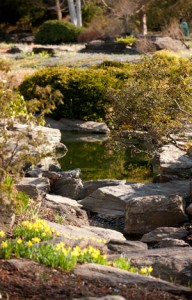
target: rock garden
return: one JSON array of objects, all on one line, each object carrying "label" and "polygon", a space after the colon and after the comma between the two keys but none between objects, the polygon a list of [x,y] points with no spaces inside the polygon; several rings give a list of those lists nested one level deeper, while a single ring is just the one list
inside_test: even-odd
[{"label": "rock garden", "polygon": [[[12,54],[6,50],[7,45],[2,45],[1,56],[12,64],[10,70],[3,70],[7,65],[1,62],[1,98],[2,114],[0,126],[1,136],[1,166],[0,239],[0,298],[5,299],[97,299],[109,300],[138,299],[192,299],[192,193],[191,172],[192,166],[191,151],[192,130],[190,124],[190,117],[192,68],[190,60],[166,51],[143,58],[137,54],[110,55],[113,61],[109,62],[107,54],[95,54],[91,61],[81,52],[54,49],[58,55],[54,58],[49,54],[29,54],[29,46],[18,46],[24,52]],[[66,146],[61,143],[61,130],[98,134],[109,137],[114,133],[123,135],[128,143],[133,140],[133,132],[142,136],[138,140],[150,141],[150,146],[145,149],[151,157],[151,168],[154,175],[153,182],[127,182],[126,180],[106,179],[83,181],[81,169],[62,171],[56,156],[67,152]],[[10,77],[18,70],[20,62],[24,73],[9,83]],[[142,104],[140,95],[145,95],[146,103]],[[45,64],[51,68],[40,68]],[[74,67],[74,62],[82,65]],[[33,63],[39,67],[34,70]],[[135,144],[139,149],[140,141]]]}]

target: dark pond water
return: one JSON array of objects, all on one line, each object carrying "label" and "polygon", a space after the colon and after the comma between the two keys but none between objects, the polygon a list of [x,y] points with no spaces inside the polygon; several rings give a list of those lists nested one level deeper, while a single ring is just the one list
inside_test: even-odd
[{"label": "dark pond water", "polygon": [[141,153],[133,156],[130,150],[119,148],[120,142],[115,140],[109,139],[102,135],[84,135],[62,132],[62,142],[67,146],[68,150],[67,154],[63,157],[59,159],[59,162],[63,171],[79,168],[81,169],[83,177],[83,181],[103,179],[116,179],[120,180],[125,179],[132,182],[147,182],[152,181],[152,177],[150,169],[150,165],[148,159]]}]

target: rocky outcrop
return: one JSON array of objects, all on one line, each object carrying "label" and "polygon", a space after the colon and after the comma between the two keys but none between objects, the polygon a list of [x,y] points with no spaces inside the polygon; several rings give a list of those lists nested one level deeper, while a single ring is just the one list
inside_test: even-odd
[{"label": "rocky outcrop", "polygon": [[152,276],[168,281],[172,280],[176,283],[183,284],[181,285],[186,285],[190,282],[192,282],[192,247],[170,247],[172,248],[165,247],[167,248],[155,249],[150,249],[146,251],[130,251],[126,253],[127,258],[131,259],[132,265],[139,267],[139,268],[147,266],[152,266],[153,268]]},{"label": "rocky outcrop", "polygon": [[32,125],[31,127],[27,126],[29,125],[16,123],[16,124],[12,125],[14,126],[9,130],[15,134],[18,132],[22,132],[27,135],[29,139],[33,140],[39,137],[42,140],[40,140],[38,145],[36,145],[35,149],[31,148],[32,152],[36,151],[40,151],[41,153],[46,154],[52,153],[56,150],[58,149],[60,150],[67,151],[67,149],[64,145],[60,143],[61,141],[61,134],[60,130],[52,128],[42,126],[38,126]]},{"label": "rocky outcrop", "polygon": [[183,223],[188,220],[188,219],[184,211],[183,202],[183,198],[177,195],[163,196],[165,195],[155,195],[153,196],[149,196],[133,198],[128,201],[126,206],[125,225],[125,233],[130,234],[142,234],[150,231],[158,227],[165,226],[176,226]]},{"label": "rocky outcrop", "polygon": [[99,188],[113,186],[117,186],[122,185],[126,183],[126,180],[111,180],[107,179],[105,180],[94,180],[83,182],[83,188],[80,194],[79,195],[79,199],[83,199],[88,196],[90,195]]},{"label": "rocky outcrop", "polygon": [[69,198],[64,197],[50,194],[45,195],[44,207],[51,209],[56,213],[63,218],[65,224],[72,224],[76,226],[88,226],[89,224],[88,217],[85,211],[81,209],[82,206],[76,201]]},{"label": "rocky outcrop", "polygon": [[159,50],[163,50],[178,51],[186,50],[187,48],[187,46],[182,41],[174,39],[168,36],[151,36],[153,37],[147,36],[149,37],[142,38],[138,38],[136,42],[132,46],[135,50],[136,51],[141,54],[142,53],[154,52]]},{"label": "rocky outcrop", "polygon": [[17,184],[15,184],[15,186],[17,189],[17,190],[27,194],[29,197],[35,200],[39,200],[41,201],[44,197],[50,190],[50,183],[48,179],[46,178],[29,178],[25,177]]},{"label": "rocky outcrop", "polygon": [[163,182],[169,181],[175,179],[183,178],[183,179],[192,177],[191,176],[192,168],[192,160],[190,156],[189,155],[188,156],[186,151],[182,150],[175,146],[171,144],[162,147],[159,153],[158,159],[155,161],[158,166],[160,173],[160,181]]},{"label": "rocky outcrop", "polygon": [[132,241],[126,240],[126,241],[111,239],[107,244],[108,249],[115,252],[115,253],[119,253],[123,255],[128,252],[130,251],[137,250],[142,250],[140,251],[146,250],[148,249],[147,244],[144,243],[140,241]]},{"label": "rocky outcrop", "polygon": [[85,49],[82,50],[82,52],[100,53],[125,53],[126,51],[126,45],[127,44],[113,41],[105,41],[99,40],[95,40],[90,42],[85,45]]},{"label": "rocky outcrop", "polygon": [[96,122],[92,121],[88,121],[74,120],[61,118],[60,120],[55,120],[48,118],[46,118],[46,123],[52,128],[58,129],[64,131],[72,131],[86,133],[92,133],[109,134],[110,130],[105,123]]},{"label": "rocky outcrop", "polygon": [[2,203],[0,203],[0,231],[2,230],[6,232],[12,229],[13,226],[15,221],[15,215],[13,211],[12,211],[10,207]]},{"label": "rocky outcrop", "polygon": [[120,182],[120,184],[116,186],[108,186],[100,188],[96,190],[91,194],[80,201],[79,202],[86,208],[94,212],[109,215],[115,216],[121,215],[125,215],[125,207],[129,200],[134,198],[141,197],[147,197],[155,195],[169,196],[172,195],[178,195],[182,197],[186,197],[189,187],[189,181],[173,181],[169,183],[158,184],[148,183],[126,183]]},{"label": "rocky outcrop", "polygon": [[167,36],[163,37],[154,37],[151,42],[155,45],[157,51],[158,50],[163,50],[165,49],[173,51],[177,51],[186,50],[187,48],[185,44],[181,41],[180,40],[172,39],[171,37]]},{"label": "rocky outcrop", "polygon": [[179,228],[173,227],[159,227],[150,232],[143,235],[141,239],[141,242],[149,244],[153,244],[153,245],[158,243],[165,239],[169,238],[170,239],[184,240],[187,238],[188,234],[188,233],[187,229],[183,227]]},{"label": "rocky outcrop", "polygon": [[87,278],[92,279],[99,280],[110,283],[111,285],[120,283],[129,285],[129,287],[138,286],[141,288],[146,286],[151,289],[157,289],[169,292],[174,294],[181,295],[186,295],[190,300],[191,294],[191,289],[181,286],[172,284],[168,282],[158,279],[137,274],[107,266],[98,265],[94,264],[82,264],[84,265],[79,265],[75,268],[74,273],[81,276],[83,278]]},{"label": "rocky outcrop", "polygon": [[77,238],[81,237],[87,239],[92,239],[92,238],[105,240],[107,242],[111,240],[111,239],[115,239],[119,240],[124,241],[126,240],[122,233],[119,232],[114,230],[97,227],[85,226],[78,227],[70,225],[64,226],[66,225],[62,225],[52,222],[48,222],[49,225],[56,230],[60,232],[59,238],[60,237],[61,238],[67,236],[73,238]]}]

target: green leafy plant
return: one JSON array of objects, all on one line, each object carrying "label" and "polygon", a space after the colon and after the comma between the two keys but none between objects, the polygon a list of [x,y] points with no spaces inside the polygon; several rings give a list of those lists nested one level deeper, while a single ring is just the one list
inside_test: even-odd
[{"label": "green leafy plant", "polygon": [[[130,260],[122,256],[111,261],[108,261],[106,255],[102,254],[100,250],[90,245],[82,248],[78,246],[72,247],[67,247],[64,242],[53,244],[46,242],[54,237],[58,233],[48,226],[44,220],[37,219],[32,222],[25,221],[15,228],[13,234],[14,239],[10,240],[6,238],[6,234],[2,231],[0,231],[0,258],[10,259],[12,256],[29,258],[47,266],[54,267],[54,268],[59,267],[63,270],[72,270],[77,263],[94,263],[111,266],[136,273],[149,276],[153,269],[151,266],[142,268],[140,270],[131,266]],[[97,239],[97,243],[104,243],[105,241],[101,239]],[[79,237],[80,241],[83,237]],[[76,241],[77,237],[75,237]],[[44,241],[44,243],[40,242]]]},{"label": "green leafy plant", "polygon": [[136,42],[137,39],[135,37],[131,36],[128,36],[124,37],[116,38],[116,41],[122,43],[123,43],[130,46],[131,45],[135,42]]},{"label": "green leafy plant", "polygon": [[116,118],[114,122],[118,126],[127,125],[130,129],[137,130],[147,131],[151,139],[157,147],[163,143],[168,141],[171,133],[178,132],[186,121],[190,123],[192,114],[191,108],[192,100],[192,64],[186,59],[180,58],[174,54],[166,51],[159,52],[152,57],[147,57],[143,59],[141,63],[136,65],[134,74],[126,81],[122,81],[122,87],[117,91],[109,91],[109,96],[113,105]]},{"label": "green leafy plant", "polygon": [[[64,117],[67,118],[87,120],[97,120],[97,121],[105,119],[106,111],[108,104],[106,98],[106,87],[115,86],[117,81],[116,76],[111,76],[110,72],[102,69],[91,69],[56,67],[41,70],[29,77],[20,85],[19,89],[26,100],[34,99],[32,101],[33,104],[35,98],[41,103],[47,104],[51,102],[56,108],[51,115],[56,118]],[[63,100],[62,104],[57,105],[57,99],[56,90],[59,94],[59,98],[61,96]],[[47,94],[44,97],[42,92],[38,92],[47,90]]]},{"label": "green leafy plant", "polygon": [[35,43],[42,44],[52,44],[69,43],[73,43],[77,42],[79,34],[84,30],[80,27],[76,26],[69,22],[63,21],[53,20],[52,20],[44,22],[41,27],[35,36]]}]

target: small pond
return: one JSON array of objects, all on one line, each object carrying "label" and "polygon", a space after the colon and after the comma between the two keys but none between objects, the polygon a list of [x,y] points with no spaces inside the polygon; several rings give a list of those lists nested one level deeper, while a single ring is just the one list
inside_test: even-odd
[{"label": "small pond", "polygon": [[128,149],[123,149],[119,146],[121,141],[117,141],[100,134],[101,135],[85,135],[62,132],[62,141],[66,146],[68,150],[65,156],[59,159],[59,162],[63,171],[70,170],[78,168],[81,169],[83,177],[83,181],[103,179],[116,179],[120,180],[125,179],[131,182],[148,182],[152,181],[152,176],[148,159],[141,153],[132,155],[131,151]]}]

